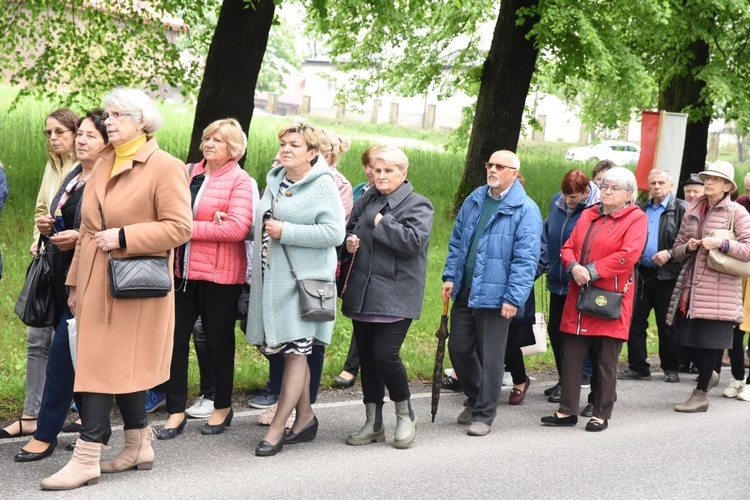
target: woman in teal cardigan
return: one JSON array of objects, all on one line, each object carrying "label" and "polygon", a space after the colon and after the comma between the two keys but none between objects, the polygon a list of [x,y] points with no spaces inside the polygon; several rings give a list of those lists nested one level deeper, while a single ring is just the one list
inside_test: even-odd
[{"label": "woman in teal cardigan", "polygon": [[[310,373],[306,357],[311,352],[313,343],[330,344],[334,322],[310,322],[302,320],[296,283],[281,245],[285,246],[298,278],[333,281],[336,268],[336,246],[342,243],[345,235],[344,212],[332,174],[326,165],[310,164],[318,153],[318,133],[313,127],[303,124],[292,124],[279,131],[280,147],[278,155],[280,166],[273,168],[267,176],[267,188],[255,213],[254,238],[256,245],[253,260],[254,275],[251,290],[247,337],[248,342],[257,345],[265,355],[284,353],[284,374],[276,414],[265,436],[256,449],[257,456],[270,456],[280,452],[284,445],[314,440],[319,425],[310,403]],[[285,434],[285,423],[295,408],[297,417],[289,435]]]}]

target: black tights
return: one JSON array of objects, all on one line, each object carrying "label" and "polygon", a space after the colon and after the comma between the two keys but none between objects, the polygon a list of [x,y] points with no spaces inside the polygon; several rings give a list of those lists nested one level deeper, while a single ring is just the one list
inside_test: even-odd
[{"label": "black tights", "polygon": [[695,348],[695,357],[697,366],[699,371],[697,389],[704,391],[708,391],[708,387],[711,377],[713,371],[720,373],[721,367],[721,361],[723,353],[723,349]]},{"label": "black tights", "polygon": [[[113,403],[113,395],[97,393],[82,393],[83,406],[81,415],[82,423],[81,439],[88,442],[103,443],[105,435],[109,433],[110,422],[109,417]],[[127,394],[118,394],[114,396],[123,419],[125,430],[140,429],[147,427],[148,421],[145,409],[146,390]]]}]

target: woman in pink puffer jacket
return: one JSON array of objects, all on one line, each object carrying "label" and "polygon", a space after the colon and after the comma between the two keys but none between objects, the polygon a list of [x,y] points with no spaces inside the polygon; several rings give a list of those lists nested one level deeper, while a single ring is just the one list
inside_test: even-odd
[{"label": "woman in pink puffer jacket", "polygon": [[247,139],[238,122],[232,118],[212,122],[204,131],[201,147],[205,159],[191,167],[190,186],[193,214],[192,238],[175,255],[175,319],[174,346],[167,392],[166,408],[171,417],[157,435],[159,439],[172,439],[182,432],[186,423],[185,411],[188,388],[188,369],[189,339],[197,317],[201,317],[215,379],[214,388],[214,410],[201,431],[204,435],[221,434],[232,419],[231,399],[233,386],[235,343],[234,331],[237,303],[246,275],[247,261],[244,241],[251,227],[253,215],[251,178],[237,163],[246,150]]},{"label": "woman in pink puffer jacket", "polygon": [[[705,412],[708,408],[707,392],[718,383],[723,350],[732,346],[734,325],[743,322],[741,278],[711,269],[708,264],[709,251],[713,249],[744,262],[750,261],[750,216],[744,207],[731,201],[730,195],[737,187],[734,181],[734,167],[727,162],[716,161],[698,176],[704,181],[705,195],[691,203],[686,210],[672,253],[675,260],[684,264],[673,293],[667,319],[667,323],[675,325],[674,339],[678,344],[695,348],[699,373],[697,386],[688,400],[675,406],[677,412]],[[713,236],[713,231],[729,228],[731,218],[736,240],[723,239]]]}]

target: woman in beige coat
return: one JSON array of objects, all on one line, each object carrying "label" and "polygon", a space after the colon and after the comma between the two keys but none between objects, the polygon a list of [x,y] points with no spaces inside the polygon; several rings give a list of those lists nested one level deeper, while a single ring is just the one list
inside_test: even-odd
[{"label": "woman in beige coat", "polygon": [[[118,88],[109,93],[104,100],[106,126],[110,141],[94,168],[89,187],[84,194],[80,235],[66,285],[70,286],[69,307],[76,312],[78,340],[75,391],[83,393],[82,430],[71,460],[62,470],[41,482],[42,489],[70,489],[97,482],[100,472],[119,472],[130,468],[151,469],[154,453],[150,444],[152,431],[148,424],[145,406],[145,390],[168,380],[172,350],[174,318],[174,293],[162,298],[114,299],[110,293],[107,272],[108,252],[115,258],[148,255],[160,256],[187,241],[191,237],[192,217],[186,170],[182,162],[159,149],[155,139],[148,136],[160,127],[162,119],[151,100],[140,90]],[[103,435],[107,429],[114,394],[124,421],[125,447],[114,460],[99,463]]]}]

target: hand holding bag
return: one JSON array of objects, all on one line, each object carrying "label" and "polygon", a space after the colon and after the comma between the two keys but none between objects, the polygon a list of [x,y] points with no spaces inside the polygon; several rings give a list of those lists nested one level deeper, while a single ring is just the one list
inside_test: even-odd
[{"label": "hand holding bag", "polygon": [[[750,277],[750,262],[744,262],[721,252],[718,247],[709,251],[707,263],[709,268],[715,271],[734,276],[743,277]],[[736,240],[736,236],[733,228],[736,206],[733,206],[731,211],[727,229],[716,230],[711,233],[711,236],[724,240]]]},{"label": "hand holding bag", "polygon": [[605,290],[590,284],[584,285],[580,290],[576,305],[578,311],[585,314],[602,319],[613,320],[619,319],[621,313],[622,299],[632,281],[632,274],[626,284],[622,292]]},{"label": "hand holding bag", "polygon": [[301,314],[301,319],[305,321],[316,322],[326,322],[335,320],[336,290],[336,286],[334,282],[308,279],[304,280],[300,280],[297,276],[287,251],[286,247],[282,244],[281,246],[289,264],[291,273],[295,279],[298,291]]},{"label": "hand holding bag", "polygon": [[[172,289],[172,282],[169,261],[170,250],[168,250],[166,256],[161,257],[147,256],[120,258],[114,258],[108,251],[108,274],[110,285],[110,292],[113,298],[148,298],[165,297]],[[102,208],[100,204],[99,209],[102,220],[102,230],[106,230]]]},{"label": "hand holding bag", "polygon": [[16,303],[14,311],[25,325],[32,327],[45,327],[54,326],[59,313],[54,296],[54,277],[52,267],[47,254],[47,247],[49,243],[46,237],[40,235],[37,246],[37,251],[27,269],[26,280]]}]

